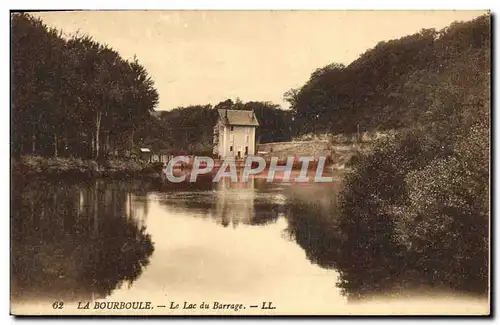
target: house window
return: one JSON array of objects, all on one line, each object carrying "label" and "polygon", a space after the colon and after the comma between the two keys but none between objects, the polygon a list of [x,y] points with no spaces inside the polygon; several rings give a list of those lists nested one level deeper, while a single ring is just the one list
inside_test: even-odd
[{"label": "house window", "polygon": [[234,151],[233,150],[233,146],[230,146],[230,152]]},{"label": "house window", "polygon": [[231,126],[231,131],[234,131],[234,126]]},{"label": "house window", "polygon": [[248,155],[248,146],[246,146],[245,149],[245,155]]}]

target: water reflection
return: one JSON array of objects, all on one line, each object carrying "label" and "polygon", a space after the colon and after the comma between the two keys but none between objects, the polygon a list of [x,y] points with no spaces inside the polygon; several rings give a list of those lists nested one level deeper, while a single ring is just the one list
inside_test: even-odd
[{"label": "water reflection", "polygon": [[[367,233],[365,225],[358,221],[345,218],[337,218],[339,186],[327,192],[318,187],[308,189],[310,197],[306,200],[289,193],[287,197],[288,212],[287,216],[288,226],[286,232],[306,253],[307,258],[313,263],[325,268],[335,269],[339,274],[337,286],[350,301],[357,301],[368,298],[377,297],[389,297],[406,298],[439,296],[445,294],[464,296],[464,292],[470,297],[483,296],[483,287],[477,286],[477,292],[470,290],[451,290],[457,285],[453,283],[440,283],[435,280],[434,269],[423,270],[413,265],[414,261],[394,250],[395,245],[391,241],[395,235],[386,220],[380,220],[370,236],[360,236]],[[373,241],[378,236],[378,241]],[[425,258],[422,254],[419,258]]]},{"label": "water reflection", "polygon": [[13,184],[11,226],[11,298],[16,302],[46,299],[71,301],[85,299],[95,299],[106,296],[124,283],[130,284],[139,277],[154,250],[153,243],[141,220],[134,217],[135,213],[141,210],[147,210],[147,203],[131,206],[131,195],[134,187],[126,183],[95,181],[73,184],[42,180],[35,181],[15,180]]},{"label": "water reflection", "polygon": [[[154,182],[96,180],[83,182],[36,180],[15,180],[13,186],[11,224],[11,297],[13,302],[56,300],[74,301],[103,298],[137,284],[148,295],[165,285],[179,295],[186,292],[207,295],[217,290],[219,296],[241,288],[243,296],[261,285],[263,292],[275,283],[286,283],[285,287],[308,292],[310,279],[303,275],[316,273],[321,268],[335,270],[321,278],[319,286],[330,291],[335,300],[339,286],[349,298],[357,298],[376,293],[398,290],[403,291],[403,281],[419,284],[420,279],[402,276],[400,265],[388,263],[384,255],[388,251],[381,248],[377,251],[366,249],[363,238],[347,241],[345,237],[345,228],[356,233],[358,224],[340,224],[336,217],[339,183],[323,184],[268,184],[265,179],[255,178],[243,183],[233,183],[228,178],[213,184],[210,178],[194,183],[169,184]],[[290,259],[287,265],[271,264],[283,256]],[[250,282],[249,269],[263,276]],[[273,292],[282,292],[282,287],[277,286]],[[274,272],[275,276],[270,281],[268,274]],[[220,265],[226,265],[227,271],[220,269]],[[139,278],[147,278],[140,284]],[[337,282],[337,288],[330,289]]]},{"label": "water reflection", "polygon": [[[328,204],[317,204],[291,199],[288,217],[288,224],[287,233],[305,250],[308,260],[325,268],[331,268],[339,271],[339,277],[337,285],[350,300],[357,300],[376,295],[401,296],[415,294],[415,289],[428,290],[419,286],[424,282],[423,278],[403,278],[404,265],[389,262],[392,252],[385,247],[371,248],[367,245],[364,238],[352,235],[349,241],[346,236],[346,228],[354,234],[359,230],[360,225],[354,222],[347,221],[341,222],[337,215],[338,195],[330,195]],[[379,235],[383,236],[389,232],[383,229],[379,229]]]},{"label": "water reflection", "polygon": [[227,177],[214,184],[210,178],[199,180],[196,184],[190,183],[182,183],[179,188],[166,185],[161,187],[161,194],[159,198],[164,206],[180,211],[189,212],[195,216],[211,218],[224,227],[237,227],[241,224],[246,225],[264,225],[275,222],[281,216],[285,216],[284,197],[282,193],[273,191],[273,185],[267,183],[265,179],[257,179],[251,178],[246,182],[233,182]]}]

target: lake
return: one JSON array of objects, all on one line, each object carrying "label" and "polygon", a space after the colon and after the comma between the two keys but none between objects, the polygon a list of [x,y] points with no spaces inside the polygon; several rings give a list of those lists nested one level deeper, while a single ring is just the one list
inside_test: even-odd
[{"label": "lake", "polygon": [[[332,243],[328,239],[328,226],[333,220],[341,180],[330,183],[268,183],[262,178],[254,178],[245,183],[233,183],[227,178],[218,183],[201,180],[196,183],[167,184],[156,181],[126,180],[13,180],[11,224],[11,310],[17,313],[51,313],[90,314],[77,306],[90,302],[93,309],[95,302],[149,301],[154,309],[134,312],[141,314],[192,314],[194,310],[183,308],[196,305],[195,314],[345,314],[350,306],[346,297],[336,285],[339,275],[329,257]],[[110,314],[107,310],[91,310],[91,314]],[[113,310],[112,314],[122,314],[124,310]],[[207,303],[209,310],[199,309]]]}]

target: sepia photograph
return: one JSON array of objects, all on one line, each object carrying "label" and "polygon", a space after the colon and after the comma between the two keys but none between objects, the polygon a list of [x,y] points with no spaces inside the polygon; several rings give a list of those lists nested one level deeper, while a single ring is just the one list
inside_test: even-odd
[{"label": "sepia photograph", "polygon": [[490,181],[492,13],[485,10],[102,10],[10,11],[10,314],[16,316],[384,316],[418,315],[489,316],[491,312],[491,212]]}]

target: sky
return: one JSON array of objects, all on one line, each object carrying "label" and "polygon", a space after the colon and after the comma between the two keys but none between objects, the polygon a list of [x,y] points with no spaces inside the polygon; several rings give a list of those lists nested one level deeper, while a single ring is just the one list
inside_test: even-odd
[{"label": "sky", "polygon": [[41,12],[33,14],[39,17],[48,25],[62,30],[66,36],[77,32],[90,35],[98,42],[109,45],[120,53],[123,58],[130,59],[135,55],[151,76],[160,95],[158,110],[169,110],[180,106],[216,104],[223,100],[239,98],[243,101],[269,101],[287,107],[282,94],[291,88],[302,87],[313,71],[334,62],[348,64],[381,41],[397,38],[417,32],[423,28],[442,28],[457,20],[469,20],[485,13],[480,11],[81,11],[77,12]]}]

